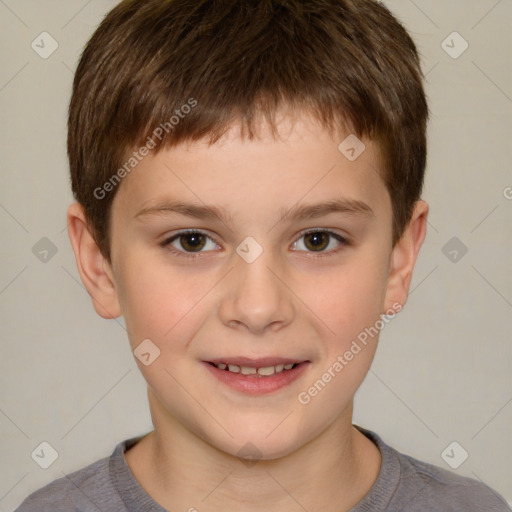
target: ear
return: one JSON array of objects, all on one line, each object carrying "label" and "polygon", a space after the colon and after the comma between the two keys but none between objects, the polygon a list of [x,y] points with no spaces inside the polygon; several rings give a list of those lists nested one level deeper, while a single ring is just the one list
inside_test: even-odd
[{"label": "ear", "polygon": [[427,219],[429,208],[427,203],[422,200],[418,200],[415,204],[412,216],[402,236],[393,249],[390,258],[390,264],[385,301],[385,310],[396,309],[397,302],[402,308],[407,300],[412,275],[419,251],[422,245],[426,235]]},{"label": "ear", "polygon": [[114,283],[112,270],[110,264],[102,254],[91,232],[82,206],[78,203],[73,203],[69,208],[67,214],[69,238],[74,252],[77,266],[81,280],[91,297],[95,311],[102,317],[106,319],[116,318],[122,315]]}]

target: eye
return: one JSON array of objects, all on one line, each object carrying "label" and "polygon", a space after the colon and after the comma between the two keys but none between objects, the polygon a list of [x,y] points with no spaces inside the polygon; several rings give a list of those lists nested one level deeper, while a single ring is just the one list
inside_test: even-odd
[{"label": "eye", "polygon": [[[163,241],[160,245],[179,256],[191,258],[198,257],[203,253],[207,251],[216,249],[218,246],[214,240],[206,233],[202,231],[194,229],[180,231]],[[294,250],[298,250],[313,253],[319,253],[314,255],[316,257],[322,257],[337,253],[340,249],[332,248],[338,246],[348,246],[349,244],[345,238],[334,232],[326,230],[315,229],[302,233],[299,239],[293,244]],[[304,249],[296,247],[298,243],[300,247],[303,238]]]},{"label": "eye", "polygon": [[[163,241],[160,245],[181,256],[188,257],[198,257],[205,247],[208,249],[214,249],[218,246],[213,239],[204,232],[197,230],[192,229],[180,231],[171,237]],[[211,242],[209,248],[207,242]]]},{"label": "eye", "polygon": [[[332,249],[337,246],[345,246],[349,244],[346,239],[340,235],[331,231],[316,229],[301,233],[300,239],[298,239],[294,244],[294,249],[304,239],[304,246],[306,251],[316,253],[320,253],[317,257],[322,257],[337,252],[341,249]],[[332,250],[325,250],[330,247]],[[297,250],[305,250],[300,248]]]}]

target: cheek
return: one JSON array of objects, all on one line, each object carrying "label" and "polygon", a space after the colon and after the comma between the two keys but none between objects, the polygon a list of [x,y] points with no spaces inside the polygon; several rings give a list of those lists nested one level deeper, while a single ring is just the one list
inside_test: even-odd
[{"label": "cheek", "polygon": [[334,420],[340,412],[348,407],[355,393],[366,376],[376,351],[380,328],[380,315],[383,311],[386,280],[386,265],[376,258],[362,255],[357,264],[340,267],[336,273],[322,278],[312,299],[323,322],[330,330],[325,329],[324,352],[322,360],[315,373],[297,398],[300,405],[314,418],[318,428]]},{"label": "cheek", "polygon": [[175,338],[177,331],[181,333],[181,338],[185,339],[190,336],[182,332],[187,323],[184,319],[194,317],[194,310],[215,282],[212,276],[198,277],[154,259],[151,264],[147,258],[137,258],[135,253],[120,262],[117,286],[119,299],[129,335],[130,341],[133,349],[141,340],[148,338],[152,340],[163,350],[171,338]]},{"label": "cheek", "polygon": [[317,315],[324,325],[326,334],[332,341],[329,345],[332,350],[341,350],[354,339],[365,329],[374,325],[383,311],[387,279],[386,262],[369,251],[360,254],[348,264],[340,266],[315,278],[313,288],[310,281],[308,288],[306,281],[310,278],[304,280],[303,294],[310,290],[308,297],[305,301]]}]

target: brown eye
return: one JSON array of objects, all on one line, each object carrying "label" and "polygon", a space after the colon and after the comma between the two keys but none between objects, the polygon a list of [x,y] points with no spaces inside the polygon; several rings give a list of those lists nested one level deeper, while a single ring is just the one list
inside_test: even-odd
[{"label": "brown eye", "polygon": [[313,256],[318,257],[333,255],[346,246],[350,245],[346,239],[337,233],[327,230],[316,229],[307,232],[303,232],[299,239],[293,245],[294,249],[301,252],[312,253],[318,253]]},{"label": "brown eye", "polygon": [[194,233],[189,233],[180,235],[179,238],[180,244],[183,249],[188,252],[193,252],[200,251],[204,246],[206,242],[206,237],[200,233],[196,232]]},{"label": "brown eye", "polygon": [[220,248],[209,235],[203,232],[191,229],[178,232],[169,238],[163,241],[160,245],[175,254],[175,255],[187,257],[199,257],[205,253]]},{"label": "brown eye", "polygon": [[309,250],[314,251],[322,251],[328,246],[329,242],[329,235],[325,232],[312,232],[305,235],[304,240],[305,238],[305,245]]}]

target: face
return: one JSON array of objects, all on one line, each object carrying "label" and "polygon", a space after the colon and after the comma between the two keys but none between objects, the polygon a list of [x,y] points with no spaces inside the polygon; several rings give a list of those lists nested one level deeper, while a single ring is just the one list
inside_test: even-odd
[{"label": "face", "polygon": [[263,129],[255,140],[242,140],[234,130],[211,146],[199,141],[146,156],[123,182],[112,204],[111,277],[129,335],[131,348],[147,354],[137,361],[153,396],[153,413],[161,425],[178,422],[194,435],[225,452],[235,455],[249,442],[256,446],[262,458],[272,459],[295,451],[337,421],[349,421],[353,396],[367,373],[374,354],[378,335],[363,337],[396,302],[390,284],[392,212],[389,195],[381,178],[378,150],[372,141],[364,140],[365,151],[351,162],[337,147],[348,134],[334,137],[309,119],[292,123],[283,118],[280,125],[281,141]]}]

